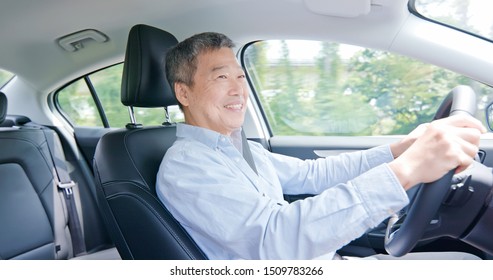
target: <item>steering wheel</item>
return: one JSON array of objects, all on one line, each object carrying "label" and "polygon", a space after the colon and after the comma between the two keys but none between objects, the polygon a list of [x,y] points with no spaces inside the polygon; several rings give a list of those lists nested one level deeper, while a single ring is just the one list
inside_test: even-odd
[{"label": "steering wheel", "polygon": [[[436,214],[440,207],[442,202],[450,189],[452,178],[455,172],[452,170],[441,178],[433,182],[424,184],[419,190],[405,217],[401,217],[393,216],[389,221],[385,237],[385,249],[390,255],[398,257],[405,255],[415,246]],[[459,114],[468,114],[474,116],[476,109],[476,93],[468,86],[461,85],[454,88],[447,96],[438,109],[434,119],[438,119]],[[398,225],[402,219],[402,224]]]}]

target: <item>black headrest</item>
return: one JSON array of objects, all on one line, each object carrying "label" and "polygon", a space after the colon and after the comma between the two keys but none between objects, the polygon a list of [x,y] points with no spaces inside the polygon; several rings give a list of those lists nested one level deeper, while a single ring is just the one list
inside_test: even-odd
[{"label": "black headrest", "polygon": [[18,127],[23,126],[32,121],[27,116],[19,115],[7,115],[2,123],[1,121],[0,123],[0,127],[12,127],[16,126]]},{"label": "black headrest", "polygon": [[146,107],[164,107],[178,104],[174,95],[169,85],[164,71],[165,67],[165,57],[168,50],[178,43],[177,39],[171,34],[163,30],[149,26],[141,24],[133,26],[129,33],[123,71],[121,95],[121,101],[125,106]]},{"label": "black headrest", "polygon": [[4,122],[5,118],[7,114],[7,107],[8,105],[6,95],[2,92],[0,92],[0,123]]}]

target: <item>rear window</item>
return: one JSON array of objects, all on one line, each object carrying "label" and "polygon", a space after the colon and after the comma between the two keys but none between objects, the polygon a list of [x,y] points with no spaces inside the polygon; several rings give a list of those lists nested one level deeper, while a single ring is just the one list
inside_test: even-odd
[{"label": "rear window", "polygon": [[[61,113],[73,126],[80,127],[124,127],[130,120],[128,108],[122,104],[120,95],[123,64],[118,64],[84,76],[72,82],[59,90],[55,96],[57,105]],[[164,108],[134,108],[137,123],[145,125],[161,125],[166,119]],[[183,115],[177,106],[169,106],[168,111],[172,121],[178,122],[183,120]]]},{"label": "rear window", "polygon": [[10,72],[2,69],[0,69],[0,88],[4,86],[6,82],[7,82],[15,75]]}]

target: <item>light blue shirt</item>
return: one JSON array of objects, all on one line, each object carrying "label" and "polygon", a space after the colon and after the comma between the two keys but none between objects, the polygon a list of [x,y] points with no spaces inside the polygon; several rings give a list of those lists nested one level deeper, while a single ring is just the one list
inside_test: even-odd
[{"label": "light blue shirt", "polygon": [[[164,156],[157,178],[157,195],[172,214],[181,224],[210,259],[310,259],[322,257],[332,258],[336,250],[347,244],[381,222],[391,214],[397,212],[409,202],[407,195],[397,179],[386,163],[393,159],[389,146],[382,146],[367,150],[314,160],[303,160],[269,152],[256,142],[248,141],[259,175],[252,170],[240,152],[239,133],[231,138],[210,130],[184,124],[177,124],[177,140]],[[319,194],[312,197],[289,204],[283,198],[283,194]]]}]

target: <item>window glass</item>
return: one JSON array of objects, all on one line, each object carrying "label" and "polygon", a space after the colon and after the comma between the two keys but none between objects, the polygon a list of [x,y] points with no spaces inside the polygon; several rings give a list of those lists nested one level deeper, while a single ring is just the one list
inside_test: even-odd
[{"label": "window glass", "polygon": [[123,127],[130,121],[128,109],[121,102],[120,94],[121,88],[121,80],[123,68],[123,63],[94,73],[89,75],[89,79],[92,84],[104,110],[104,112],[109,123],[110,127]]},{"label": "window glass", "polygon": [[63,112],[65,117],[72,123],[78,126],[103,126],[97,108],[87,85],[83,79],[79,79],[64,88],[57,94],[59,106]]},{"label": "window glass", "polygon": [[488,39],[493,41],[493,16],[490,14],[493,9],[493,1],[477,0],[411,0],[411,11],[416,13],[424,17],[471,33]]},{"label": "window glass", "polygon": [[386,52],[341,44],[312,41],[261,41],[249,45],[245,50],[242,59],[268,122],[273,135],[394,135],[407,134],[419,124],[431,121],[439,105],[452,88],[460,84],[470,85],[479,96],[477,117],[485,123],[484,108],[493,96],[493,92],[491,88],[455,73],[405,57]]},{"label": "window glass", "polygon": [[[81,78],[60,90],[56,96],[58,104],[62,112],[73,125],[78,126],[104,126],[103,118],[107,122],[109,127],[124,127],[130,120],[128,108],[122,104],[120,100],[121,80],[123,68],[123,64],[119,64],[96,72]],[[160,125],[166,120],[164,108],[134,108],[134,114],[137,122],[146,125]],[[168,109],[172,121],[176,122],[183,121],[183,115],[177,106],[170,106]],[[97,99],[101,107],[98,111]],[[94,98],[91,92],[91,87],[94,92]],[[99,114],[100,110],[104,114]]]},{"label": "window glass", "polygon": [[1,69],[0,70],[0,88],[8,81],[14,76],[13,74],[8,71]]}]

